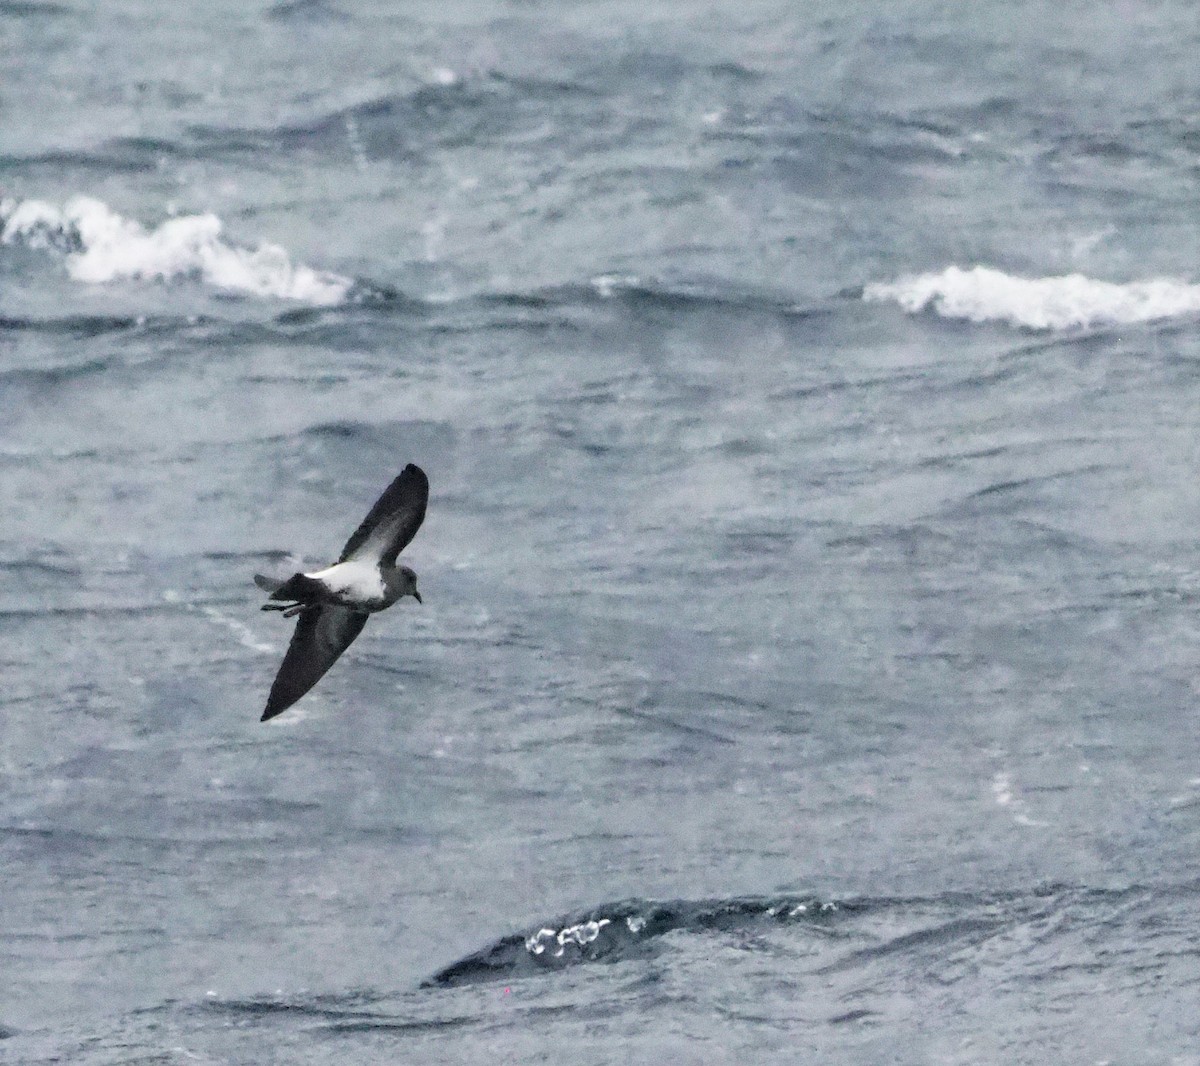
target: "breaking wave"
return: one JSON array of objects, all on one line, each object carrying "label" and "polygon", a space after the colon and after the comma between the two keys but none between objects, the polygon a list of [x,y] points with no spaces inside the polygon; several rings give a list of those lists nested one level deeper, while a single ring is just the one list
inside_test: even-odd
[{"label": "breaking wave", "polygon": [[942,317],[979,323],[1000,322],[1035,330],[1061,330],[1073,328],[1133,324],[1200,313],[1200,285],[1166,277],[1121,284],[1092,279],[1079,274],[1039,278],[1024,278],[979,265],[967,270],[953,265],[942,272],[914,276],[887,283],[872,283],[863,288],[863,300],[878,302],[896,301],[908,314],[931,310]]},{"label": "breaking wave", "polygon": [[293,262],[284,248],[267,243],[251,248],[235,245],[222,238],[222,220],[210,213],[170,218],[151,230],[119,214],[101,201],[80,196],[60,205],[38,200],[0,200],[0,243],[63,252],[69,276],[83,283],[98,284],[129,279],[167,281],[191,277],[217,289],[256,296],[293,300],[316,306],[330,306],[344,301],[355,285],[351,279]]},{"label": "breaking wave", "polygon": [[[731,934],[743,941],[788,929],[814,934],[816,974],[858,969],[875,960],[907,955],[923,956],[925,965],[987,942],[1013,944],[1021,966],[1031,965],[1022,948],[1032,930],[1043,941],[1054,928],[1054,962],[1079,955],[1071,939],[1088,937],[1095,928],[1131,923],[1144,930],[1148,919],[1170,931],[1176,912],[1194,907],[1200,883],[1096,888],[1051,882],[1025,890],[958,892],[909,897],[862,897],[832,901],[805,895],[751,896],[719,899],[658,901],[636,898],[607,903],[506,936],[438,971],[422,983],[426,988],[445,988],[545,975],[579,965],[620,962],[657,956],[671,944],[676,951],[693,935]],[[1153,936],[1145,940],[1148,954],[1160,950]]]},{"label": "breaking wave", "polygon": [[528,976],[596,960],[616,961],[653,953],[664,935],[677,930],[696,932],[742,928],[757,922],[785,923],[822,921],[844,910],[857,910],[858,903],[824,902],[809,896],[784,896],[776,897],[744,897],[703,901],[630,899],[608,904],[509,936],[446,967],[424,982],[426,986],[451,986]]}]

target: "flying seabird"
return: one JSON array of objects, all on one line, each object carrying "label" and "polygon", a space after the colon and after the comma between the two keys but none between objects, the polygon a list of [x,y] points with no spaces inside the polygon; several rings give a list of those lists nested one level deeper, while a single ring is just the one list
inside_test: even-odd
[{"label": "flying seabird", "polygon": [[283,617],[299,616],[293,637],[270,692],[261,721],[267,721],[289,708],[314,686],[361,631],[370,614],[385,609],[407,594],[422,602],[416,587],[416,574],[409,567],[396,565],[396,557],[412,539],[424,520],[430,486],[424,471],[410,463],[384,492],[346,544],[336,565],[310,573],[297,573],[283,582],[255,574],[255,583],[270,594],[271,601],[261,609],[283,611]]}]

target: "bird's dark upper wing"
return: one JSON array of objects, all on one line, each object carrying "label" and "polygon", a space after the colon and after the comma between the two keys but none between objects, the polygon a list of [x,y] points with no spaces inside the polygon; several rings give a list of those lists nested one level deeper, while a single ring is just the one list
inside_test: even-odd
[{"label": "bird's dark upper wing", "polygon": [[428,479],[422,470],[414,464],[409,464],[384,492],[347,543],[338,561],[343,562],[353,558],[362,558],[393,566],[397,555],[412,539],[424,519],[429,493]]},{"label": "bird's dark upper wing", "polygon": [[309,691],[360,633],[368,615],[338,606],[323,605],[310,607],[301,612],[287,652],[272,687],[261,721],[265,721],[283,712]]}]

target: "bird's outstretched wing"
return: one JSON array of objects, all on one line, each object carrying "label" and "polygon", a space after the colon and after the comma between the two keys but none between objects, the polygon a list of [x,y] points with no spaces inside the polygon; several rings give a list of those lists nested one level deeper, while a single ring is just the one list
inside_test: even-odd
[{"label": "bird's outstretched wing", "polygon": [[368,616],[339,606],[321,605],[306,608],[301,612],[287,652],[272,687],[261,721],[266,721],[285,711],[309,691],[360,633]]},{"label": "bird's outstretched wing", "polygon": [[397,555],[411,541],[424,519],[429,493],[429,482],[424,472],[414,464],[409,464],[384,492],[347,543],[338,562],[354,559],[367,560],[389,566],[394,565]]}]

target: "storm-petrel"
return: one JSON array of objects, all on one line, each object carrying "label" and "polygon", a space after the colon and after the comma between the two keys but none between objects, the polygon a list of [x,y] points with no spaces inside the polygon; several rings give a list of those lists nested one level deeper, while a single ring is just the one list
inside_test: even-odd
[{"label": "storm-petrel", "polygon": [[370,614],[385,609],[407,594],[422,602],[416,587],[416,574],[408,567],[395,565],[398,553],[412,540],[424,519],[430,486],[424,471],[410,463],[383,493],[347,543],[337,563],[314,573],[297,573],[283,582],[255,574],[255,583],[270,594],[271,601],[261,609],[282,611],[284,617],[299,616],[293,637],[270,692],[261,721],[266,721],[285,711],[309,691],[360,633]]}]

